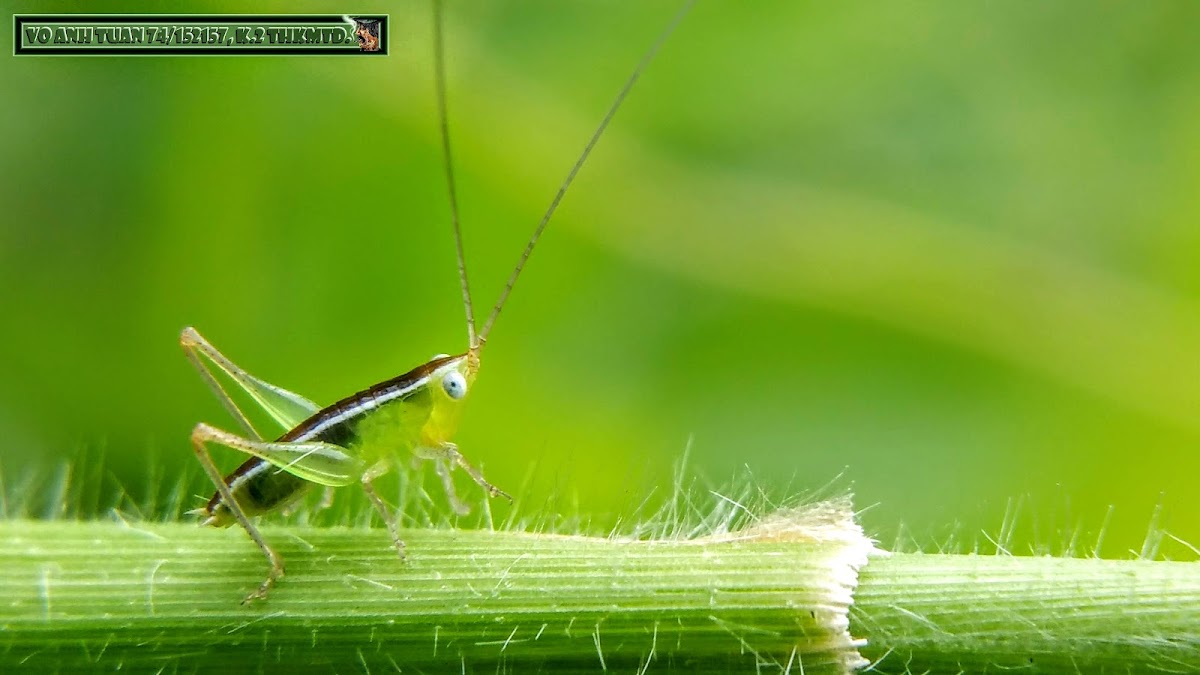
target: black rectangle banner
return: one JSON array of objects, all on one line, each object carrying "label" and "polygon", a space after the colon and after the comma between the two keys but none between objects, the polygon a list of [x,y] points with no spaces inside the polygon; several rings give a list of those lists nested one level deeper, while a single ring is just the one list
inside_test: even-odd
[{"label": "black rectangle banner", "polygon": [[388,53],[388,15],[288,15],[92,14],[19,15],[14,15],[14,55],[302,55],[349,54],[384,55]]}]

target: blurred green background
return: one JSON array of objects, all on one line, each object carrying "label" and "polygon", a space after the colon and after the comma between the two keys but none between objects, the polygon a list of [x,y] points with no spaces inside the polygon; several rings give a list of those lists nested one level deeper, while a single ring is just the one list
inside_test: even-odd
[{"label": "blurred green background", "polygon": [[[718,484],[745,470],[775,492],[852,484],[869,530],[889,546],[901,529],[920,543],[985,541],[1020,509],[1010,548],[1064,547],[1074,531],[1086,551],[1104,529],[1103,555],[1140,551],[1157,505],[1160,525],[1184,540],[1200,539],[1200,102],[1200,4],[1172,2],[918,3],[700,2],[651,66],[573,188],[496,327],[458,442],[495,482],[537,502],[557,493],[600,524],[613,522],[654,489],[663,490],[691,438],[690,469]],[[180,353],[178,331],[191,324],[252,373],[326,403],[465,344],[434,111],[429,3],[174,3],[178,12],[389,12],[393,51],[387,58],[307,57],[80,58],[0,56],[0,305],[0,465],[9,478],[55,465],[83,448],[104,448],[112,475],[135,492],[144,488],[149,456],[180,472],[195,462],[186,438],[197,420],[233,426]],[[490,305],[542,211],[621,83],[679,3],[543,2],[460,3],[447,10],[451,119],[470,272],[479,305]],[[7,2],[7,12],[163,11],[160,3]],[[1166,555],[1192,555],[1168,538]]]}]

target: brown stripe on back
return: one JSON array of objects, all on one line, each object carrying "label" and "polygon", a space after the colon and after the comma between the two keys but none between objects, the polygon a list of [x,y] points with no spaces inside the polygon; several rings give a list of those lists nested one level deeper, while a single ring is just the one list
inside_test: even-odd
[{"label": "brown stripe on back", "polygon": [[[251,457],[242,464],[232,473],[227,476],[224,480],[227,486],[232,486],[234,481],[252,471],[262,464],[267,462],[259,457]],[[215,513],[216,508],[223,502],[221,493],[218,489],[210,499],[206,506],[207,511],[210,515]]]},{"label": "brown stripe on back", "polygon": [[[324,420],[340,415],[343,411],[356,407],[365,399],[384,396],[391,391],[408,387],[431,374],[435,370],[456,359],[462,358],[465,354],[436,358],[401,375],[379,383],[367,389],[342,399],[318,411],[295,427],[278,438],[276,442],[289,442],[303,437]],[[231,486],[237,479],[250,473],[268,462],[258,457],[251,457],[225,478],[226,484]],[[219,490],[211,498],[206,507],[209,514],[213,514],[223,501]],[[323,436],[352,420],[348,419],[338,425],[324,431]]]},{"label": "brown stripe on back", "polygon": [[279,442],[294,441],[305,436],[324,421],[341,414],[346,410],[358,407],[364,400],[384,396],[391,391],[405,388],[426,377],[442,366],[467,354],[436,358],[403,374],[374,385],[369,388],[342,399],[318,411],[279,438]]}]

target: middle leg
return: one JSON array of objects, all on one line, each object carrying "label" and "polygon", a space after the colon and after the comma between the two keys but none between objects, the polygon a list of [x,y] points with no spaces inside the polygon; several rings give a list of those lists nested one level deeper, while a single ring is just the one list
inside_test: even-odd
[{"label": "middle leg", "polygon": [[406,559],[406,547],[399,535],[397,519],[397,514],[388,508],[386,504],[378,494],[373,485],[373,481],[387,472],[389,468],[387,461],[381,461],[369,469],[361,478],[361,484],[365,493],[386,525],[398,555],[402,561]]}]

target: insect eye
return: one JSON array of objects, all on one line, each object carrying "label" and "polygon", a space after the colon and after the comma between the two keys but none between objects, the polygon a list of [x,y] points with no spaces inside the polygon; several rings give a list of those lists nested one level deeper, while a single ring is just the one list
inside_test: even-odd
[{"label": "insect eye", "polygon": [[467,389],[467,384],[463,375],[455,370],[446,374],[442,382],[444,390],[448,396],[453,399],[460,399],[465,396]]}]

